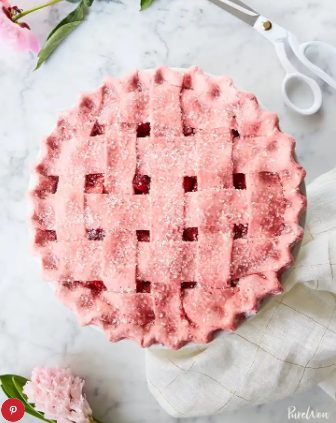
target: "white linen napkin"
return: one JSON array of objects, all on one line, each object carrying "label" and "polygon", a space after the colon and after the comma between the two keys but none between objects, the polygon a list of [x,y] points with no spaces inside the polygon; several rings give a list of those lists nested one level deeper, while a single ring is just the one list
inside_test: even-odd
[{"label": "white linen napkin", "polygon": [[308,206],[304,240],[294,266],[286,278],[284,294],[273,297],[265,304],[257,315],[244,323],[233,333],[222,333],[212,342],[204,346],[188,346],[178,351],[163,349],[148,349],[146,353],[147,379],[150,391],[162,407],[170,414],[176,417],[188,417],[214,414],[248,405],[254,405],[278,399],[318,384],[336,399],[336,169],[315,180],[308,188]]}]

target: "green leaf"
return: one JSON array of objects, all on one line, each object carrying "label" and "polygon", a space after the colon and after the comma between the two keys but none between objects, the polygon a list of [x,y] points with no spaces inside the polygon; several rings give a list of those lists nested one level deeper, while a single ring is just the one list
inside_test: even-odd
[{"label": "green leaf", "polygon": [[49,57],[54,51],[69,34],[82,23],[88,11],[94,0],[81,0],[77,7],[64,18],[49,34],[45,43],[40,51],[38,55],[38,61],[35,70],[39,68]]},{"label": "green leaf", "polygon": [[13,383],[15,387],[19,392],[23,392],[23,388],[29,381],[29,380],[21,376],[17,375],[11,375]]},{"label": "green leaf", "polygon": [[60,44],[76,27],[80,25],[81,21],[76,21],[64,25],[58,29],[53,34],[50,38],[48,38],[42,49],[38,55],[38,61],[35,69],[38,69],[48,58]]},{"label": "green leaf", "polygon": [[141,0],[141,10],[144,10],[151,6],[154,1],[155,0]]},{"label": "green leaf", "polygon": [[80,4],[61,21],[49,34],[47,38],[47,40],[60,28],[65,25],[69,23],[79,21],[83,21],[89,8],[92,4],[94,0],[80,0]]},{"label": "green leaf", "polygon": [[0,376],[0,385],[2,389],[8,398],[16,398],[18,394],[18,393],[12,379],[13,375],[4,375]]},{"label": "green leaf", "polygon": [[7,392],[7,391],[3,386],[2,389],[5,394],[8,398],[14,398],[9,394],[11,393]]},{"label": "green leaf", "polygon": [[94,0],[82,0],[83,2],[86,6],[87,7],[89,8],[89,6],[90,8]]}]

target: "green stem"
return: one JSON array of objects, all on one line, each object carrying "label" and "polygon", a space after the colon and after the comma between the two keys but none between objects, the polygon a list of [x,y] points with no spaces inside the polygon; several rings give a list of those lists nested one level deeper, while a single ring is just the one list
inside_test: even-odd
[{"label": "green stem", "polygon": [[31,13],[49,6],[53,5],[62,1],[65,1],[63,0],[52,0],[46,3],[24,11],[16,15],[12,18],[13,22],[15,22],[21,18]]}]

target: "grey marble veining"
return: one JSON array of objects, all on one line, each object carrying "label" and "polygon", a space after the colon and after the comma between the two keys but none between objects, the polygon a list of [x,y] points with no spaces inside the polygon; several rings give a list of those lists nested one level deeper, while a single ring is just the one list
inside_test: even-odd
[{"label": "grey marble veining", "polygon": [[[60,112],[74,105],[80,92],[95,89],[108,74],[121,75],[135,68],[148,68],[163,64],[176,67],[185,67],[196,64],[209,73],[231,75],[239,87],[254,92],[266,107],[279,113],[282,129],[296,136],[298,157],[306,168],[308,181],[335,166],[336,142],[336,92],[324,87],[324,108],[314,117],[301,117],[286,109],[279,94],[283,73],[272,46],[249,28],[205,0],[158,0],[152,8],[142,14],[138,12],[137,0],[117,0],[113,1],[96,1],[86,22],[62,45],[49,62],[37,72],[32,72],[36,58],[29,54],[19,54],[2,47],[0,51],[0,93],[1,103],[0,126],[0,237],[0,373],[11,372],[29,375],[31,368],[38,365],[67,365],[87,379],[88,396],[97,415],[106,423],[160,422],[168,423],[174,420],[163,412],[146,388],[143,351],[131,342],[109,344],[101,334],[89,328],[79,328],[72,314],[56,300],[49,286],[42,280],[37,262],[31,257],[29,233],[26,222],[28,210],[26,198],[30,169],[35,159],[42,137],[52,129]],[[265,0],[248,0],[249,4],[295,33],[301,41],[317,39],[336,44],[336,4],[334,0],[303,0],[272,2]],[[304,411],[308,405],[330,413],[332,421],[336,419],[336,405],[324,392],[317,388],[275,403],[201,419],[190,419],[190,423],[247,423],[287,422],[287,407],[291,404]],[[56,7],[36,13],[27,20],[42,39],[72,5],[63,3]],[[24,422],[34,421],[25,416]]]}]

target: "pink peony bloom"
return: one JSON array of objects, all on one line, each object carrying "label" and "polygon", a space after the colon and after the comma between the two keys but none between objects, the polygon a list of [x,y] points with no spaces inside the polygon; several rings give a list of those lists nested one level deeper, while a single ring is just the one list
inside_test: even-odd
[{"label": "pink peony bloom", "polygon": [[92,413],[91,409],[83,393],[84,380],[78,377],[73,375],[69,369],[62,369],[58,368],[54,369],[35,368],[32,373],[32,378],[24,387],[24,392],[28,398],[28,402],[35,405],[35,409],[44,413],[46,419],[50,419],[55,420],[59,423],[89,423],[93,422]]},{"label": "pink peony bloom", "polygon": [[22,51],[29,51],[38,52],[40,47],[39,42],[37,38],[26,23],[17,22],[13,22],[12,17],[12,13],[20,10],[15,6],[11,7],[8,0],[0,0],[0,41],[10,44],[14,47]]}]

